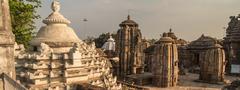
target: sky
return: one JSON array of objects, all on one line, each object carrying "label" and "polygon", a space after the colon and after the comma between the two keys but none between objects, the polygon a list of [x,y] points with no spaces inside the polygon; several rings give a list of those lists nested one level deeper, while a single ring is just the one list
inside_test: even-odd
[{"label": "sky", "polygon": [[[195,40],[203,34],[209,36],[221,39],[225,36],[225,31],[224,27],[227,27],[229,20],[230,22],[229,16],[237,16],[240,12],[240,0],[59,0],[61,4],[61,12],[65,17],[71,21],[70,25],[75,31],[79,37],[79,38],[84,39],[89,36],[93,36],[96,37],[102,33],[110,32],[115,33],[119,28],[119,24],[123,21],[127,19],[127,15],[130,14],[132,20],[136,21],[138,23],[144,38],[151,39],[151,38],[158,39],[160,38],[160,34],[164,32],[168,32],[171,27],[174,33],[180,38],[190,41]],[[42,18],[36,20],[37,31],[41,26],[45,26],[41,21],[48,16],[52,12],[50,7],[52,0],[42,0],[42,6],[37,12]],[[82,20],[87,17],[88,21],[86,23]]]}]

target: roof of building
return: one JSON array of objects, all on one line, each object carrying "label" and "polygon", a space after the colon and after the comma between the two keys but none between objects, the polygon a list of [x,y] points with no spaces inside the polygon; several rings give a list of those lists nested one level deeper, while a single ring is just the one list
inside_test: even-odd
[{"label": "roof of building", "polygon": [[121,26],[127,25],[132,26],[138,26],[138,25],[135,21],[131,20],[130,14],[129,16],[128,14],[127,20],[123,21],[120,25]]},{"label": "roof of building", "polygon": [[45,26],[41,27],[36,36],[30,43],[30,44],[34,46],[38,46],[42,43],[46,43],[47,44],[51,47],[66,47],[73,46],[74,43],[82,42],[81,41],[76,34],[72,28],[67,25],[70,24],[70,21],[67,19],[59,12],[60,8],[60,3],[58,1],[54,1],[52,4],[52,8],[53,12],[45,19],[44,18],[43,23],[48,24]]},{"label": "roof of building", "polygon": [[188,46],[188,48],[197,49],[209,48],[215,46],[215,44],[220,44],[219,40],[215,38],[208,36],[204,36],[206,35],[202,34],[201,37],[200,37],[196,40],[191,42]]},{"label": "roof of building", "polygon": [[169,37],[167,33],[163,33],[163,35],[155,44],[167,43],[171,43],[175,41],[170,37]]}]

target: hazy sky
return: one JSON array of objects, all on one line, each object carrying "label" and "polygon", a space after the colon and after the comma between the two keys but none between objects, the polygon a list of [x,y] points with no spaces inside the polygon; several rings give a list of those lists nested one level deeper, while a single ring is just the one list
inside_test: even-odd
[{"label": "hazy sky", "polygon": [[[218,38],[223,38],[225,35],[225,31],[222,27],[227,27],[229,20],[229,16],[237,15],[240,14],[240,0],[60,0],[61,6],[61,13],[72,22],[70,26],[71,26],[82,40],[88,36],[96,36],[104,32],[115,32],[119,29],[119,25],[122,21],[127,19],[126,18],[129,10],[132,19],[138,23],[144,37],[149,38],[154,38],[158,39],[160,34],[164,32],[168,32],[170,27],[180,39],[181,38],[188,40],[194,40],[198,38],[203,33],[210,36]],[[37,20],[37,24],[38,28],[44,24],[40,22],[51,13],[50,7],[52,0],[42,0],[42,8],[40,8],[38,12],[42,18]],[[88,19],[88,22],[83,22],[84,17]]]}]

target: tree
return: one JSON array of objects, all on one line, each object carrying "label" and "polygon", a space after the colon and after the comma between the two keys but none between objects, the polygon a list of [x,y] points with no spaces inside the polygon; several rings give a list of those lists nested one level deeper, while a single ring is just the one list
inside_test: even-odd
[{"label": "tree", "polygon": [[88,36],[87,38],[83,40],[85,43],[90,44],[93,42],[94,42],[94,40],[95,38],[91,36]]},{"label": "tree", "polygon": [[152,45],[159,40],[155,39],[149,39],[147,40],[150,44],[151,45]]},{"label": "tree", "polygon": [[36,19],[40,18],[40,14],[39,16],[36,12],[37,8],[41,7],[41,0],[9,0],[10,11],[11,17],[12,26],[12,30],[15,36],[15,39],[18,44],[24,44],[25,47],[27,47],[29,46],[29,42],[32,38],[34,34],[34,29],[36,28],[34,24],[34,19]]}]

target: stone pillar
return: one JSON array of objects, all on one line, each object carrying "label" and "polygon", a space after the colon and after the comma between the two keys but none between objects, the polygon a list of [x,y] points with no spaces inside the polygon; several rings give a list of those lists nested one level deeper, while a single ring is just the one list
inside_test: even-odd
[{"label": "stone pillar", "polygon": [[154,76],[153,77],[153,84],[154,84],[159,87],[172,87],[177,85],[178,75],[178,55],[177,48],[176,44],[173,44],[173,39],[169,37],[165,36],[161,38],[160,39],[156,44],[156,46],[154,50],[154,54],[153,67],[152,71]]},{"label": "stone pillar", "polygon": [[8,0],[0,0],[0,31],[0,73],[4,73],[8,75],[12,78],[15,79],[15,72],[14,55],[14,45],[15,41],[14,36],[12,33],[11,28],[11,23],[9,9]]},{"label": "stone pillar", "polygon": [[210,49],[206,51],[205,55],[204,60],[200,61],[200,75],[199,80],[204,82],[213,83],[223,82],[224,80],[225,66],[226,64],[225,59],[225,55],[224,50],[223,50],[221,45],[217,44],[214,44],[216,45],[210,48]]}]

